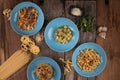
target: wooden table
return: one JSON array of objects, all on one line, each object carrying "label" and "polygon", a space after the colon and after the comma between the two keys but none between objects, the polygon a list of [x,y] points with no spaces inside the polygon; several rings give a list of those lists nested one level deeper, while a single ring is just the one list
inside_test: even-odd
[{"label": "wooden table", "polygon": [[[14,32],[10,25],[10,23],[7,19],[7,18],[3,16],[2,11],[7,8],[11,8],[11,9],[17,4],[24,1],[31,1],[35,3],[41,7],[44,13],[45,17],[45,22],[42,29],[39,33],[45,32],[44,31],[49,21],[57,17],[66,17],[71,19],[74,21],[75,21],[80,18],[78,16],[77,18],[69,15],[68,12],[70,6],[73,5],[77,5],[81,7],[84,7],[86,12],[91,16],[96,17],[96,25],[93,30],[92,32],[80,32],[80,38],[76,46],[71,50],[67,52],[63,53],[59,53],[55,52],[48,47],[45,42],[46,41],[43,41],[39,44],[37,44],[41,47],[41,51],[39,55],[37,56],[33,55],[32,59],[33,58],[34,58],[42,56],[47,56],[52,58],[57,61],[61,68],[62,72],[61,80],[120,80],[120,67],[119,69],[120,63],[120,35],[119,37],[120,31],[120,17],[119,19],[120,13],[120,5],[119,7],[120,1],[118,0],[81,0],[72,1],[74,0],[43,0],[45,1],[39,0],[0,0],[0,64],[1,64],[7,60],[12,54],[14,52],[20,48],[20,38],[21,36]],[[98,76],[89,78],[83,77],[77,74],[74,70],[74,68],[72,71],[65,75],[63,75],[63,68],[64,64],[58,59],[61,57],[65,59],[71,59],[73,52],[77,46],[85,42],[89,42],[90,41],[95,42],[101,45],[105,50],[107,54],[107,64],[105,70],[100,74]],[[27,64],[9,78],[8,80],[27,80],[26,73],[26,71],[28,64]],[[99,25],[104,25],[108,27],[107,35],[106,39],[103,39],[97,36],[97,34],[96,30]],[[35,37],[33,36],[32,36],[33,38]]]}]

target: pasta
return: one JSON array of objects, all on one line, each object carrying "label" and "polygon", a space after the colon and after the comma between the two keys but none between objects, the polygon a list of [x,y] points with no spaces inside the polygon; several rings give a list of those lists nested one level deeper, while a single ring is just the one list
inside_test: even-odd
[{"label": "pasta", "polygon": [[22,40],[20,41],[22,42],[21,49],[25,51],[29,51],[34,54],[38,54],[40,52],[40,48],[36,45],[35,44],[34,40],[33,42],[32,39],[30,37],[26,36],[22,36],[20,40]]},{"label": "pasta", "polygon": [[35,45],[34,40],[33,42],[29,36],[22,36],[21,39],[21,41],[23,44],[31,46],[31,45]]},{"label": "pasta", "polygon": [[22,9],[21,9],[18,14],[18,25],[21,30],[29,30],[33,29],[36,24],[37,24],[37,20],[38,12],[35,8],[31,7],[27,7]]},{"label": "pasta", "polygon": [[100,63],[100,56],[95,50],[91,49],[84,49],[86,50],[81,50],[79,55],[77,57],[77,64],[82,70],[88,72],[92,72],[95,68],[96,70],[96,68]]},{"label": "pasta", "polygon": [[30,49],[29,49],[31,53],[38,54],[40,51],[39,47],[35,45],[30,46]]},{"label": "pasta", "polygon": [[59,28],[55,31],[55,37],[56,41],[62,44],[68,43],[72,37],[72,31],[67,27],[69,26],[63,26]]},{"label": "pasta", "polygon": [[22,50],[19,50],[14,53],[13,54],[10,58],[7,59],[7,61],[3,63],[0,67],[0,80],[5,80],[14,73],[22,67],[27,63],[28,63],[31,58],[30,54],[29,54]]},{"label": "pasta", "polygon": [[28,51],[29,46],[28,46],[24,44],[22,44],[21,47],[22,50],[27,51]]},{"label": "pasta", "polygon": [[10,9],[4,9],[3,11],[4,17],[5,15],[8,19],[9,21],[10,19],[10,15],[12,10]]},{"label": "pasta", "polygon": [[49,64],[43,63],[36,66],[38,67],[35,69],[35,72],[37,76],[40,80],[50,80],[53,74],[53,70],[51,66]]},{"label": "pasta", "polygon": [[71,70],[72,66],[72,63],[69,59],[65,60],[63,58],[59,58],[59,60],[60,60],[65,64],[64,69],[64,74],[65,74],[71,71],[72,69]]}]

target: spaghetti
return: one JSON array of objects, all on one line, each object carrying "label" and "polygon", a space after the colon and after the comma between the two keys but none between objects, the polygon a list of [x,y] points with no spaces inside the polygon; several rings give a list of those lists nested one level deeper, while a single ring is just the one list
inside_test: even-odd
[{"label": "spaghetti", "polygon": [[0,80],[5,80],[14,73],[22,67],[27,63],[28,63],[31,57],[29,56],[31,55],[22,50],[19,50],[17,51],[5,62],[0,66]]}]

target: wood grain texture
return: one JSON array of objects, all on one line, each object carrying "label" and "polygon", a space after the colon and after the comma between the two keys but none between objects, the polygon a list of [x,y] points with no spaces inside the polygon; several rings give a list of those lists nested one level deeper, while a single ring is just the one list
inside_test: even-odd
[{"label": "wood grain texture", "polygon": [[[81,8],[83,15],[82,13],[82,17],[84,16],[88,16],[96,18],[96,1],[83,1],[77,0],[79,1],[73,0],[75,1],[65,1],[65,7],[66,17],[69,18],[75,22],[80,19],[81,19],[81,17],[75,17],[69,14],[70,8],[70,7],[75,6]],[[96,30],[96,28],[94,27],[92,32],[84,32],[80,31],[79,34],[80,34],[78,43],[77,44],[72,50],[65,53],[65,58],[67,59],[71,59],[72,57],[72,55],[75,49],[76,48],[81,44],[87,42],[95,42]],[[77,72],[73,70],[65,76],[66,78],[64,79],[68,80],[66,79],[71,80],[95,80],[94,76],[93,78],[86,78],[81,76],[76,73]]]},{"label": "wood grain texture", "polygon": [[[105,5],[104,0],[98,0],[97,3],[97,23],[98,27],[100,25],[106,25],[104,26],[108,27],[107,35],[105,40],[100,38],[101,37],[97,37],[96,40],[96,42],[102,46],[105,50],[107,55],[107,64],[105,70],[98,76],[97,76],[96,80],[120,80],[120,72],[119,74],[120,70],[119,66],[120,64],[120,44],[119,46],[120,42],[120,36],[119,38],[120,30],[120,23],[119,25],[120,21],[119,17],[120,15],[120,7],[119,9],[120,5],[119,7],[120,1],[118,0],[109,0],[109,4],[107,5]],[[103,14],[100,13],[103,12]]]},{"label": "wood grain texture", "polygon": [[[39,33],[43,32],[44,34],[44,31],[48,23],[53,19],[59,17],[63,17],[65,15],[64,10],[64,1],[60,0],[50,0],[52,1],[47,0],[42,3],[38,1],[34,0],[32,1],[39,5],[42,9],[45,17],[45,20],[44,25],[42,29]],[[59,60],[60,56],[62,58],[64,58],[64,53],[59,53],[52,50],[46,45],[45,40],[43,40],[42,43],[38,44],[41,48],[41,52],[40,53],[37,57],[43,56],[47,56],[50,57],[56,61],[57,61],[61,68],[62,67],[65,65]],[[64,80],[63,69],[61,69],[62,73],[61,80]],[[34,57],[35,59],[35,56]]]},{"label": "wood grain texture", "polygon": [[[78,6],[86,8],[86,10],[84,10],[89,12],[87,14],[83,14],[85,15],[89,14],[91,16],[96,17],[96,25],[92,32],[86,32],[88,33],[82,32],[80,32],[80,38],[78,43],[71,51],[64,53],[59,53],[55,52],[49,48],[46,44],[44,40],[40,43],[37,43],[37,45],[39,45],[41,49],[41,53],[37,56],[33,55],[33,59],[37,57],[43,56],[47,56],[52,58],[57,61],[61,68],[62,72],[61,80],[120,80],[120,70],[119,66],[120,62],[120,38],[119,36],[120,32],[120,17],[119,19],[120,13],[120,1],[118,0],[108,0],[109,2],[109,4],[105,5],[105,0],[43,0],[45,1],[39,0],[8,0],[0,0],[0,65],[11,56],[13,52],[20,48],[20,41],[19,41],[21,36],[14,32],[10,25],[10,23],[7,19],[7,18],[3,16],[2,11],[6,8],[12,8],[19,3],[25,1],[31,1],[35,3],[42,8],[43,11],[45,15],[45,21],[44,25],[42,29],[39,33],[45,32],[44,31],[45,29],[48,23],[48,22],[57,17],[66,17],[71,19],[74,21],[78,20],[81,17],[75,17],[71,16],[68,14],[69,8],[72,5],[78,5]],[[63,73],[63,68],[64,64],[60,61],[59,62],[59,57],[61,57],[67,59],[71,59],[73,52],[77,46],[85,42],[89,42],[90,41],[95,42],[99,44],[105,49],[107,56],[107,64],[105,69],[102,73],[95,77],[89,78],[83,77],[77,74],[74,70],[74,68],[71,72],[64,76]],[[27,80],[26,72],[28,64],[26,65],[9,78],[8,80]],[[96,30],[96,26],[101,26],[99,25],[104,25],[108,27],[107,35],[105,40],[97,36]],[[35,37],[35,35],[31,37],[34,39]],[[87,7],[91,6],[88,9]],[[95,39],[96,37],[96,41]]]}]

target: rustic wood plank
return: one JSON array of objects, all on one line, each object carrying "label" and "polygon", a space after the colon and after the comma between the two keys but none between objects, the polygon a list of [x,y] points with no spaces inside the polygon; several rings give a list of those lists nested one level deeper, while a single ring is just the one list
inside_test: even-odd
[{"label": "rustic wood plank", "polygon": [[[6,19],[8,18],[4,18],[4,24],[3,29],[4,27],[3,31],[4,29],[4,34],[2,34],[3,39],[2,37],[3,40],[4,38],[3,42],[5,45],[4,44],[5,53],[5,57],[4,55],[6,61],[13,53],[14,52],[19,49],[20,49],[20,43],[21,45],[20,40],[20,35],[19,35],[13,31],[12,26],[11,28],[10,22]],[[9,78],[7,79],[10,80],[22,80],[20,79],[25,80],[27,80],[26,71],[27,66],[25,66],[22,68],[14,74]],[[14,1],[13,3],[9,3],[13,1],[11,0],[12,1],[8,0],[10,1],[4,0],[3,7],[3,9],[10,8],[12,9],[15,5],[23,1],[24,0]],[[3,14],[2,16],[4,17]]]},{"label": "rustic wood plank", "polygon": [[[48,23],[53,19],[59,17],[64,17],[65,13],[64,5],[64,1],[60,0],[50,0],[52,1],[46,0],[41,3],[41,1],[38,1],[34,0],[32,1],[39,5],[42,9],[45,17],[45,21],[44,25],[42,29],[39,33],[45,32],[44,31]],[[54,59],[56,61],[57,61],[61,68],[62,73],[61,80],[64,80],[63,69],[64,64],[59,60],[60,56],[62,58],[64,58],[64,53],[59,53],[54,51],[49,48],[45,42],[45,40],[44,40],[39,44],[37,44],[41,47],[41,51],[40,54],[36,57],[43,56],[47,56]]]},{"label": "rustic wood plank", "polygon": [[[107,54],[107,65],[105,69],[101,74],[96,77],[90,78],[86,78],[79,75],[73,70],[69,73],[67,74],[65,78],[64,78],[63,74],[61,80],[103,80],[120,80],[120,76],[119,78],[120,72],[119,74],[120,70],[119,66],[120,62],[119,56],[120,58],[120,49],[119,45],[120,37],[119,38],[120,30],[120,21],[119,17],[120,13],[120,9],[119,7],[120,1],[118,0],[109,0],[109,5],[105,5],[105,0],[74,0],[76,1],[70,0],[66,0],[64,3],[64,0],[54,0],[48,1],[50,0],[44,0],[44,3],[41,2],[41,0],[8,0],[0,0],[0,64],[2,64],[5,60],[11,56],[13,52],[17,50],[21,46],[17,46],[20,44],[19,38],[20,40],[20,36],[14,32],[10,26],[10,24],[6,17],[4,17],[2,13],[3,9],[8,8],[12,8],[17,4],[24,1],[31,1],[36,3],[42,8],[45,15],[45,21],[44,26],[40,32],[39,33],[43,32],[44,31],[46,26],[49,21],[56,17],[61,17],[59,16],[67,17],[75,21],[79,19],[79,17],[75,18],[77,17],[70,16],[68,13],[68,10],[70,5],[74,5],[85,6],[87,2],[93,3],[95,4],[94,1],[97,1],[97,26],[102,25],[106,25],[108,28],[107,36],[105,40],[104,40],[99,37],[97,37],[96,42],[102,46],[105,50]],[[49,49],[44,40],[40,44],[38,44],[41,48],[41,53],[37,56],[33,56],[33,58],[35,58],[41,56],[47,56],[52,58],[56,60],[60,65],[62,69],[62,73],[63,71],[63,63],[62,63],[57,59],[60,57],[64,58],[64,53],[61,53],[59,54]],[[65,54],[65,59],[71,59],[72,54],[75,49],[79,44],[90,41],[94,42],[95,37],[95,33],[93,29],[93,32],[89,33],[86,33],[80,32],[80,37],[81,37],[78,43],[75,48]],[[26,66],[22,68],[9,78],[8,80],[27,80],[26,74],[26,70],[28,65],[26,65]],[[92,14],[90,13],[92,12],[88,13],[92,15],[92,16],[95,15],[94,10]],[[93,7],[95,6],[93,5],[92,5]],[[90,10],[85,10],[88,11]],[[96,30],[95,27],[94,29]],[[33,37],[34,39],[34,36]]]},{"label": "rustic wood plank", "polygon": [[[120,80],[120,72],[119,74],[120,70],[119,66],[120,62],[120,58],[119,60],[120,55],[119,52],[120,54],[120,49],[119,45],[120,37],[119,38],[120,30],[120,19],[118,18],[120,14],[120,10],[119,6],[120,2],[119,0],[109,0],[109,4],[107,5],[105,5],[104,0],[98,0],[97,3],[98,7],[97,11],[98,13],[97,17],[98,17],[97,23],[98,25],[102,25],[105,24],[108,28],[107,35],[105,40],[100,38],[101,37],[97,37],[96,42],[102,46],[105,50],[107,55],[107,64],[105,69],[99,76],[98,75],[96,80]],[[103,14],[99,13],[101,12],[105,12]]]},{"label": "rustic wood plank", "polygon": [[5,55],[4,50],[5,52],[4,47],[5,45],[4,40],[6,38],[1,35],[5,34],[5,30],[4,26],[3,22],[4,24],[4,20],[3,15],[2,17],[3,5],[3,0],[0,0],[0,19],[3,19],[3,20],[0,20],[0,64],[2,64],[5,60],[5,56],[4,58]]},{"label": "rustic wood plank", "polygon": [[[6,53],[5,54],[6,60],[11,54],[12,56],[13,51],[17,50],[20,46],[19,46],[15,44],[20,44],[20,42],[18,42],[20,38],[20,36],[14,32],[11,28],[12,27],[7,27],[10,26],[9,21],[5,20],[5,24],[6,24],[4,29],[0,29],[5,31],[3,32],[7,34],[3,36],[6,36],[7,40],[6,38],[7,41],[2,40],[5,42],[3,42],[5,47],[4,49],[8,49],[4,51],[8,52]],[[60,1],[51,1],[51,3],[48,2],[50,1],[46,1],[44,5],[45,6],[40,6],[44,8],[44,11],[46,15],[45,16],[45,25],[41,31],[42,32],[44,32],[44,30],[48,22],[54,18],[59,17],[64,15],[64,11],[63,13],[64,10],[62,1],[58,0]],[[37,56],[33,56],[34,58],[37,57],[42,56],[46,56],[50,57],[54,59],[58,62],[59,62],[60,66],[63,67],[63,63],[62,63],[57,59],[60,57],[64,57],[64,53],[61,53],[59,54],[51,50],[48,47],[45,42],[44,40],[41,44],[37,44],[41,46],[41,54]],[[18,77],[23,77],[23,79],[22,80],[24,80],[28,79],[26,77],[26,69],[27,65],[18,71],[8,79],[11,80],[17,80],[15,79],[19,80],[20,79],[20,80],[22,79],[20,78]],[[20,0],[18,1],[14,1],[14,3],[10,4],[9,5],[8,1],[4,1],[4,4],[6,8],[12,8],[18,3],[22,2],[24,1]],[[61,79],[63,80],[64,76],[63,75]],[[3,52],[2,49],[0,52]],[[1,9],[3,7],[2,5]],[[7,44],[4,43],[8,42],[7,43]],[[37,1],[32,1],[35,2]],[[3,39],[5,38],[0,38]],[[11,7],[12,5],[13,7]],[[56,12],[57,10],[57,14]]]},{"label": "rustic wood plank", "polygon": [[[97,18],[96,17],[96,1],[83,1],[77,0],[79,1],[66,1],[65,5],[66,17],[70,18],[71,19],[75,22],[82,17],[75,17],[70,15],[69,12],[71,6],[73,6],[80,7],[83,11],[83,15],[81,16],[89,16]],[[80,35],[79,40],[75,48],[70,51],[65,53],[65,58],[67,59],[71,59],[73,53],[76,47],[77,47],[81,44],[87,42],[92,42],[90,41],[95,42],[96,29],[95,26],[92,32],[80,32]],[[94,76],[93,78],[86,78],[79,75],[73,70],[72,72],[71,70],[71,72],[67,74],[65,79],[68,80],[66,79],[73,80],[95,80]]]}]

